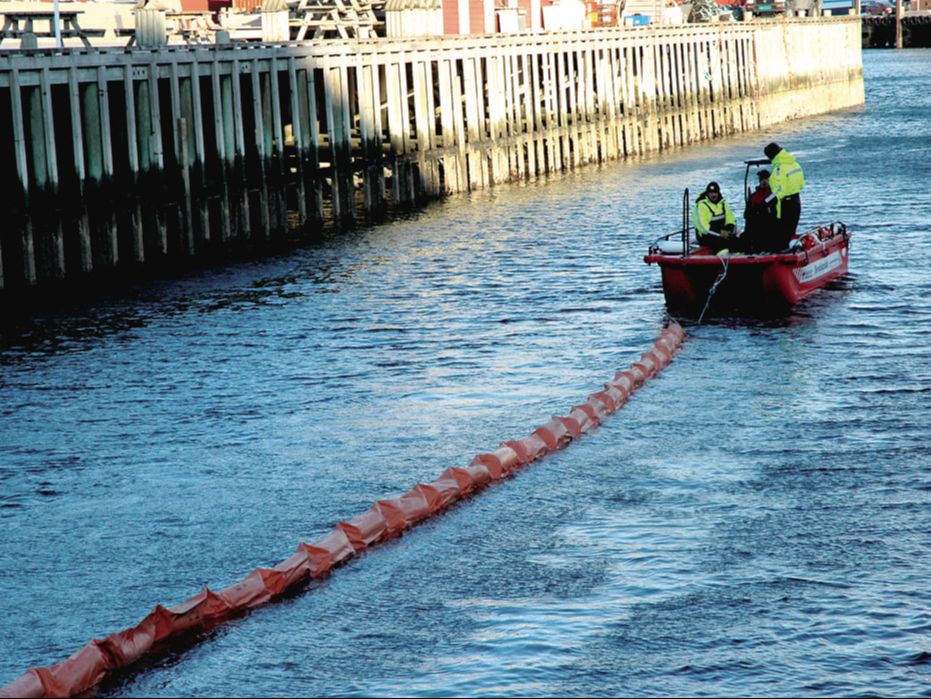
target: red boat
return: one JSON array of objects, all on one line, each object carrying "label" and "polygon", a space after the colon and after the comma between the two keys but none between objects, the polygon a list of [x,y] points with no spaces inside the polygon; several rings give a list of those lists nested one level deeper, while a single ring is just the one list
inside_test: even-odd
[{"label": "red boat", "polygon": [[[666,303],[670,309],[691,312],[703,310],[711,295],[711,306],[716,308],[753,309],[778,311],[787,309],[831,281],[846,274],[848,270],[849,234],[844,223],[836,222],[803,233],[794,239],[789,250],[777,253],[713,255],[708,248],[695,248],[682,252],[681,233],[672,234],[652,245],[644,261],[650,264],[655,263],[660,266]],[[680,240],[671,240],[676,235]]]},{"label": "red boat", "polygon": [[[688,193],[687,189],[683,206],[683,226],[681,230],[663,237],[651,244],[644,261],[649,264],[657,263],[661,270],[665,298],[668,309],[688,313],[703,313],[707,308],[775,312],[783,312],[831,281],[845,275],[848,270],[849,233],[844,223],[835,222],[808,230],[794,237],[787,249],[778,253],[738,254],[714,255],[710,249],[698,246],[691,238],[692,229],[689,224]],[[747,173],[751,165],[761,165],[770,161],[747,161]]]}]

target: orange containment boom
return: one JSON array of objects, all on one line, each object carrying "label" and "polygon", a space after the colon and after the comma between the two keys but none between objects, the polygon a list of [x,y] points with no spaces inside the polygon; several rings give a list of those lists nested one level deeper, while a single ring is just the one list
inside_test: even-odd
[{"label": "orange containment boom", "polygon": [[301,542],[293,555],[272,568],[257,568],[239,582],[215,592],[207,588],[186,601],[170,608],[159,605],[136,626],[89,643],[66,660],[44,668],[33,668],[0,689],[0,697],[68,697],[88,692],[106,678],[137,661],[161,643],[205,629],[265,604],[311,579],[324,577],[334,568],[369,547],[402,534],[407,529],[445,510],[453,503],[512,473],[550,452],[564,448],[568,443],[598,426],[603,419],[624,405],[631,394],[670,362],[683,341],[684,331],[674,321],[630,369],[617,373],[602,389],[591,394],[585,403],[574,406],[567,416],[556,416],[524,438],[503,443],[495,451],[477,455],[466,468],[449,467],[433,482],[415,485],[413,489],[397,498],[377,501],[369,510],[348,521],[339,522],[331,532],[311,544]]}]

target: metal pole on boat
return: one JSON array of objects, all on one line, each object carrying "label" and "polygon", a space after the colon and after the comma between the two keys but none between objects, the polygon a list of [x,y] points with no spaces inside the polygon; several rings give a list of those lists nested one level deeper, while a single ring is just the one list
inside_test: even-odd
[{"label": "metal pole on boat", "polygon": [[682,229],[683,255],[687,257],[689,254],[689,202],[689,190],[687,187],[684,192],[683,201],[683,225]]}]

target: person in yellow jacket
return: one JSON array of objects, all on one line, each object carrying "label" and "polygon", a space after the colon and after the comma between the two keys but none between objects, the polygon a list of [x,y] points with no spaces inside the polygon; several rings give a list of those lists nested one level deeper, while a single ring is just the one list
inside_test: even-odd
[{"label": "person in yellow jacket", "polygon": [[703,192],[697,199],[693,208],[692,216],[699,244],[708,247],[715,253],[727,249],[731,251],[739,251],[739,242],[735,229],[736,219],[728,204],[721,194],[720,187],[717,182],[711,181]]},{"label": "person in yellow jacket", "polygon": [[774,207],[776,220],[776,235],[775,246],[777,250],[785,249],[796,232],[800,217],[801,207],[799,194],[805,185],[804,173],[796,158],[776,143],[772,142],[764,148],[764,153],[773,165],[770,180],[771,195],[766,200],[769,205]]}]

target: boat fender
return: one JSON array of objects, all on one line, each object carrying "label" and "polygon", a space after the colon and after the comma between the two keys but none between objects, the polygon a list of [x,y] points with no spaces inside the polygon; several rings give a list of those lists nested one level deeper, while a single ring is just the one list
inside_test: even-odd
[{"label": "boat fender", "polygon": [[[681,254],[683,250],[682,240],[673,238],[674,239],[666,239],[657,241],[654,247],[659,253],[668,255]],[[693,237],[689,242],[689,250],[692,251],[698,249],[699,245]]]}]

